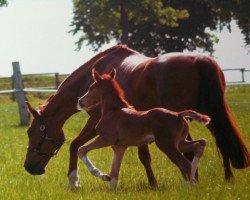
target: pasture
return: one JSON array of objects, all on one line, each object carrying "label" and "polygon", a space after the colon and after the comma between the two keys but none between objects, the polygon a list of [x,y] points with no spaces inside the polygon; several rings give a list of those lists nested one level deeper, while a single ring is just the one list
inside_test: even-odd
[{"label": "pasture", "polygon": [[[87,114],[79,113],[68,120],[64,127],[64,131],[67,139],[56,157],[51,160],[46,169],[46,174],[42,176],[31,176],[23,169],[23,162],[25,158],[27,144],[26,127],[19,127],[19,117],[16,102],[12,102],[9,96],[5,95],[0,95],[0,161],[1,165],[0,170],[0,199],[73,199],[200,199],[250,199],[250,169],[240,170],[234,170],[235,180],[230,182],[225,182],[222,166],[215,146],[215,142],[213,138],[206,128],[200,124],[192,122],[190,126],[193,138],[206,138],[208,142],[204,155],[200,162],[199,168],[200,180],[198,184],[194,186],[183,186],[180,173],[175,165],[169,161],[169,159],[152,144],[150,147],[152,158],[152,165],[159,185],[159,189],[153,190],[148,187],[146,175],[144,169],[139,161],[137,153],[137,148],[129,148],[125,154],[124,161],[121,168],[120,180],[117,191],[112,190],[107,182],[104,182],[92,176],[84,165],[79,160],[79,170],[82,187],[76,191],[70,191],[68,188],[68,182],[67,175],[69,155],[69,145],[72,140],[84,125],[88,117]],[[244,134],[249,146],[250,142],[250,85],[238,85],[236,86],[228,86],[227,95],[228,102],[240,129]],[[113,152],[109,147],[101,150],[97,150],[89,153],[89,156],[96,166],[104,172],[109,172]],[[45,101],[43,94],[40,99],[36,96],[27,95],[32,105],[37,105]]]}]

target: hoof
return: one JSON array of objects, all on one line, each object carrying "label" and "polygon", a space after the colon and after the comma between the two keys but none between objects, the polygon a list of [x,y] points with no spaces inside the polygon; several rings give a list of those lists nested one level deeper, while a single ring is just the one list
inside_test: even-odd
[{"label": "hoof", "polygon": [[157,189],[158,188],[158,184],[157,181],[156,181],[149,183],[149,187],[152,189]]},{"label": "hoof", "polygon": [[111,181],[111,177],[109,175],[105,174],[102,175],[102,180],[105,181]]},{"label": "hoof", "polygon": [[190,181],[190,185],[191,185],[195,186],[198,182],[196,179],[191,179]]},{"label": "hoof", "polygon": [[117,190],[117,186],[118,180],[114,178],[110,180],[110,187],[115,190]]},{"label": "hoof", "polygon": [[77,190],[76,189],[80,188],[80,184],[79,177],[77,173],[77,170],[73,170],[70,174],[68,178],[69,178],[69,189],[73,190]]},{"label": "hoof", "polygon": [[79,182],[74,182],[76,183],[69,183],[69,186],[68,186],[70,190],[78,190],[81,186]]}]

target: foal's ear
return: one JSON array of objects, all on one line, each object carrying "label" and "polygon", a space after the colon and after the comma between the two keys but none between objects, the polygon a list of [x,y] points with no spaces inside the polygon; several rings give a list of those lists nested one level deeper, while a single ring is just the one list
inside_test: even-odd
[{"label": "foal's ear", "polygon": [[94,67],[92,70],[92,75],[93,79],[97,82],[103,80],[101,76],[99,75],[95,69]]},{"label": "foal's ear", "polygon": [[114,80],[116,76],[116,69],[113,68],[109,75],[111,75],[109,76],[113,79],[111,80]]},{"label": "foal's ear", "polygon": [[28,110],[33,116],[35,118],[39,116],[39,113],[32,107],[28,101],[24,102],[26,103]]}]

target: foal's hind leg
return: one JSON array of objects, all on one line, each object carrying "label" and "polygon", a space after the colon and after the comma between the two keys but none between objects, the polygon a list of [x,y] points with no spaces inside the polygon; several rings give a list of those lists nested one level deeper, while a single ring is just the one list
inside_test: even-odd
[{"label": "foal's hind leg", "polygon": [[154,175],[151,165],[151,158],[149,150],[148,145],[145,145],[138,147],[138,152],[139,158],[144,167],[146,171],[149,184],[152,188],[156,188],[157,186],[157,182]]},{"label": "foal's hind leg", "polygon": [[125,146],[119,146],[116,145],[112,146],[114,153],[113,159],[112,166],[111,170],[109,174],[111,181],[110,179],[110,184],[112,188],[116,189],[119,175],[120,168],[125,151],[128,148]]},{"label": "foal's hind leg", "polygon": [[194,157],[191,164],[192,164],[192,168],[190,178],[191,176],[191,181],[195,181],[195,174],[197,170],[198,166],[199,159],[200,159],[204,151],[206,143],[206,140],[204,139],[199,139],[201,140],[190,141],[184,140],[186,141],[180,142],[179,147],[180,151],[184,153],[185,152],[194,152]]},{"label": "foal's hind leg", "polygon": [[157,137],[156,133],[155,135],[155,140],[156,144],[160,150],[164,152],[174,164],[178,165],[177,166],[180,170],[184,179],[184,180],[189,181],[192,167],[190,162],[189,162],[172,142],[166,140],[168,139],[164,138]]}]

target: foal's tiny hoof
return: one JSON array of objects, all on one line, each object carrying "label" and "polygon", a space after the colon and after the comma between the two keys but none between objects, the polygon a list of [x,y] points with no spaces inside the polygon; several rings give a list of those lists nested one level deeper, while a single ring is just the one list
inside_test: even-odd
[{"label": "foal's tiny hoof", "polygon": [[195,185],[199,182],[195,179],[191,179],[190,182],[191,185]]},{"label": "foal's tiny hoof", "polygon": [[102,176],[102,180],[105,181],[111,181],[111,177],[109,175],[105,174]]}]

